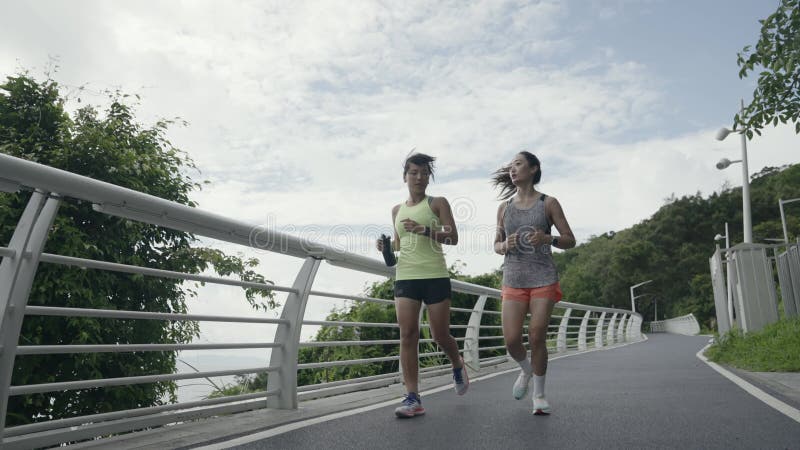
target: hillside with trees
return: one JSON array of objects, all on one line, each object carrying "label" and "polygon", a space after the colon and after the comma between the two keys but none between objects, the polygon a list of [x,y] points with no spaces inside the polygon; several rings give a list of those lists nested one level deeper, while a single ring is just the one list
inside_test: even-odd
[{"label": "hillside with trees", "polygon": [[[731,245],[742,242],[742,187],[726,188],[705,198],[700,193],[679,198],[671,198],[648,219],[625,230],[604,233],[569,251],[556,254],[565,298],[575,303],[630,308],[629,287],[641,281],[652,279],[651,283],[636,294],[646,292],[653,295],[637,299],[637,311],[642,313],[646,321],[652,320],[654,311],[653,298],[658,302],[659,318],[693,313],[704,328],[713,328],[714,308],[708,260],[715,248],[714,235],[724,233],[724,223],[728,222],[731,235]],[[765,239],[783,238],[778,200],[800,197],[800,165],[779,168],[768,167],[751,177],[751,198],[753,221],[753,242],[765,244],[774,243]],[[790,236],[800,235],[800,214],[788,211],[786,217]],[[723,246],[725,241],[717,241]]]}]

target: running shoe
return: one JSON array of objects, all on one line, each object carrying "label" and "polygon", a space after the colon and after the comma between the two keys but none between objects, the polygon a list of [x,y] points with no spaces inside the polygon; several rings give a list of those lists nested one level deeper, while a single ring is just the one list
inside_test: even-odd
[{"label": "running shoe", "polygon": [[513,396],[517,401],[525,397],[528,391],[531,378],[532,378],[532,374],[526,374],[526,371],[521,370],[515,382],[512,389]]},{"label": "running shoe", "polygon": [[459,395],[464,395],[469,387],[469,380],[466,366],[464,362],[463,357],[460,357],[461,361],[462,367],[457,369],[455,367],[453,370],[453,383],[455,392]]},{"label": "running shoe", "polygon": [[551,409],[549,404],[545,397],[533,397],[533,408],[532,413],[535,415],[547,415],[551,413]]},{"label": "running shoe", "polygon": [[408,418],[425,414],[425,410],[421,403],[421,400],[416,393],[411,392],[405,395],[401,405],[395,409],[396,416],[402,418]]}]

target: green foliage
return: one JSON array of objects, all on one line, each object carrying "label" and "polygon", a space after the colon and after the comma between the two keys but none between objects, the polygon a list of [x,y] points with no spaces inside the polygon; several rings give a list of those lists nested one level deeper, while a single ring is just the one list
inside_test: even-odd
[{"label": "green foliage", "polygon": [[[200,186],[187,174],[196,168],[186,154],[170,144],[164,135],[171,121],[162,120],[147,128],[136,121],[133,108],[125,103],[125,95],[110,93],[110,104],[102,114],[91,105],[78,110],[73,120],[67,112],[56,81],[39,82],[25,74],[8,78],[0,87],[0,149],[5,153],[122,186],[193,207],[189,194]],[[63,201],[46,245],[45,252],[196,274],[211,269],[223,275],[235,275],[244,280],[263,282],[267,281],[253,270],[258,261],[228,255],[213,249],[191,247],[197,240],[190,234],[99,214],[88,203],[68,199]],[[32,288],[28,304],[35,305],[180,313],[186,312],[186,299],[196,293],[181,281],[41,264]],[[23,323],[20,345],[72,344],[187,343],[198,334],[198,324],[189,322],[27,316]],[[147,406],[175,400],[175,383],[156,383],[10,397],[8,425]],[[102,354],[17,356],[11,384],[20,385],[108,377],[121,377],[175,372],[176,352],[136,352]],[[0,241],[8,242],[30,194],[0,194]],[[275,307],[271,293],[261,290],[247,290],[247,299],[255,308]]]},{"label": "green foliage", "polygon": [[736,329],[719,338],[717,342],[706,351],[706,356],[713,361],[752,371],[800,372],[800,318],[795,318],[791,320],[782,320],[764,327],[761,331],[744,334],[740,330]]},{"label": "green foliage", "polygon": [[761,135],[760,129],[769,124],[777,125],[779,121],[783,123],[790,121],[794,122],[796,132],[800,133],[800,17],[799,0],[781,0],[777,10],[766,19],[759,21],[762,25],[760,36],[753,52],[751,46],[747,46],[738,54],[737,63],[740,68],[739,77],[744,79],[750,73],[759,70],[758,83],[753,95],[753,99],[750,104],[745,106],[743,114],[735,116],[734,127],[739,127],[745,130],[748,139],[752,138],[754,132]]},{"label": "green foliage", "polygon": [[[382,357],[398,355],[399,346],[395,344],[389,345],[331,347],[323,348],[305,348],[300,351],[299,363]],[[398,371],[398,361],[386,362],[301,371],[297,378],[300,385],[355,378]],[[398,328],[372,327],[352,327],[322,326],[312,341],[379,340],[399,340],[399,332]],[[396,323],[395,306],[363,302],[354,302],[350,307],[333,312],[326,320],[381,323]],[[501,272],[497,271],[477,276],[468,276],[461,274],[458,261],[450,269],[450,278],[499,289],[502,276]],[[388,279],[381,282],[375,282],[367,288],[365,294],[370,298],[393,299],[393,280]],[[451,308],[473,309],[475,300],[474,296],[453,292]],[[455,312],[451,314],[451,325],[466,325],[469,319],[469,313]],[[421,358],[420,367],[428,367],[444,364],[447,357]],[[487,325],[500,325],[500,315],[485,315],[483,323]],[[439,351],[436,345],[431,343],[422,343],[420,349],[421,354]],[[451,328],[450,333],[457,338],[463,338],[466,330],[461,328]],[[430,332],[426,327],[420,331],[421,339],[431,339]],[[486,309],[499,310],[499,302],[489,301]],[[491,351],[492,354],[505,353],[500,351]],[[494,334],[502,336],[498,329]]]},{"label": "green foliage", "polygon": [[[386,345],[318,347],[300,348],[299,363],[361,359],[395,356],[399,354],[398,346],[393,344]],[[298,371],[298,385],[303,385],[369,376],[397,371],[398,367],[397,360],[359,365],[338,366]],[[314,341],[359,341],[399,339],[399,329],[380,327],[323,326],[316,334]],[[325,319],[333,321],[380,323],[396,323],[394,307],[390,305],[362,302],[354,302],[353,304],[340,310],[335,310]]]},{"label": "green foliage", "polygon": [[215,389],[206,398],[215,398],[227,396],[241,395],[253,392],[265,391],[267,388],[267,372],[254,375],[236,375],[233,383],[222,386],[218,386],[209,379],[209,381]]}]

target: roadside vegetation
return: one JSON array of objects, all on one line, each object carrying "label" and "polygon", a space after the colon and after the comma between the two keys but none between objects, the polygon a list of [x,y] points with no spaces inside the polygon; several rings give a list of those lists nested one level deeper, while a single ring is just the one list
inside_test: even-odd
[{"label": "roadside vegetation", "polygon": [[800,318],[794,318],[790,320],[785,319],[767,326],[759,331],[746,334],[737,329],[718,338],[716,343],[706,351],[706,357],[715,362],[751,371],[776,372],[800,372]]}]

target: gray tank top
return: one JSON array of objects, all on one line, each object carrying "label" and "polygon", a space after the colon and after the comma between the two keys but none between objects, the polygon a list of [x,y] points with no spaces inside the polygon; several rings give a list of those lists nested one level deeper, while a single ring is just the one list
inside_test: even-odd
[{"label": "gray tank top", "polygon": [[[550,243],[535,247],[531,244],[521,242],[517,248],[505,254],[503,268],[503,285],[514,288],[532,288],[550,285],[558,281],[558,276],[551,252]],[[513,203],[513,197],[508,203],[505,209],[503,219],[503,226],[507,236],[516,232],[520,235],[521,241],[527,233],[532,233],[537,229],[541,229],[550,234],[551,225],[546,215],[544,200],[546,196],[543,194],[530,209],[519,209]]]}]

